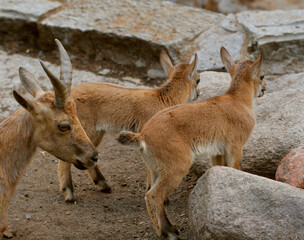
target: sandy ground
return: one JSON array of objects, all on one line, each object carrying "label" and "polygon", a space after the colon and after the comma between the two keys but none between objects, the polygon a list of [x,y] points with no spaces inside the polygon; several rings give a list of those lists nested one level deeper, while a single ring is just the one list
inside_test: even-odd
[{"label": "sandy ground", "polygon": [[[78,204],[69,204],[64,202],[63,196],[59,191],[59,184],[57,174],[57,159],[50,155],[40,150],[36,154],[20,183],[9,210],[9,229],[13,235],[13,239],[32,240],[37,239],[114,239],[158,239],[146,210],[144,199],[146,170],[136,149],[118,145],[114,136],[107,135],[99,148],[101,157],[98,163],[113,189],[112,194],[99,193],[84,171],[73,168],[73,177],[75,185],[75,189],[78,199]],[[178,189],[169,198],[170,202],[167,211],[169,218],[179,229],[183,239],[187,239],[188,226],[187,221],[187,202],[188,196],[195,183],[196,178],[193,174],[189,174]]]}]

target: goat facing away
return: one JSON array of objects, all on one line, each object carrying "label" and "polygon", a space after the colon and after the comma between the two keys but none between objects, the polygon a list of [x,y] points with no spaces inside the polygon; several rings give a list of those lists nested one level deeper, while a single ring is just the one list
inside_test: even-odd
[{"label": "goat facing away", "polygon": [[[76,103],[78,117],[88,136],[96,147],[101,143],[103,137],[106,132],[117,133],[123,130],[140,131],[145,123],[156,113],[161,110],[171,106],[187,102],[197,98],[199,94],[198,86],[199,82],[199,75],[196,70],[197,62],[197,56],[195,55],[194,60],[190,63],[181,63],[174,66],[165,51],[161,51],[160,60],[162,66],[170,78],[162,87],[156,89],[138,88],[130,88],[108,83],[93,82],[89,82],[81,84],[71,90],[71,95]],[[76,201],[76,197],[73,188],[71,173],[71,164],[59,160],[59,170],[60,188],[65,196],[65,201],[70,202]],[[111,189],[98,167],[97,166],[87,170],[91,178],[101,191],[106,192],[111,192]],[[68,55],[61,44],[57,39],[57,43],[60,55]],[[63,65],[67,65],[66,68],[71,70],[71,65],[66,62],[62,62]]]},{"label": "goat facing away", "polygon": [[164,210],[164,201],[179,185],[182,179],[187,173],[195,157],[201,155],[206,155],[210,157],[213,165],[226,165],[240,170],[243,147],[251,134],[255,123],[255,117],[253,109],[253,98],[262,96],[266,88],[263,78],[264,72],[261,68],[262,55],[254,62],[250,60],[244,60],[235,64],[226,49],[221,48],[221,58],[232,78],[231,84],[226,94],[212,98],[202,102],[184,104],[168,108],[157,113],[146,123],[140,133],[126,132],[120,133],[118,141],[123,144],[137,144],[149,174],[145,198],[147,210],[152,220],[158,235],[164,239],[178,239],[178,231],[169,221]]},{"label": "goat facing away", "polygon": [[70,96],[70,86],[63,83],[67,80],[70,81],[72,75],[63,68],[61,70],[61,81],[57,78],[41,63],[53,86],[54,92],[44,92],[40,87],[32,74],[23,68],[19,68],[19,75],[22,82],[26,88],[35,98],[34,100],[26,98],[17,92],[13,91],[14,98],[23,108],[18,110],[0,124],[0,234],[7,228],[8,222],[8,208],[19,181],[31,159],[37,147],[39,147],[60,159],[74,165],[80,169],[85,169],[94,167],[98,159],[98,153],[95,147],[89,139],[81,125],[76,112],[76,105],[74,101]]}]

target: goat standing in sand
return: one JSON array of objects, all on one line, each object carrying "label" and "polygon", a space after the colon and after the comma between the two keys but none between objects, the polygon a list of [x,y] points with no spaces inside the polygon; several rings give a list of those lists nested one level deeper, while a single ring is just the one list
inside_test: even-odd
[{"label": "goat standing in sand", "polygon": [[[199,93],[197,87],[199,83],[199,75],[196,70],[197,62],[197,55],[191,63],[181,63],[174,66],[165,51],[162,51],[160,57],[161,64],[169,76],[169,80],[161,87],[156,89],[138,88],[129,88],[113,84],[92,82],[84,83],[72,89],[71,94],[77,106],[77,113],[81,123],[87,134],[96,147],[101,143],[103,137],[106,132],[115,133],[125,130],[136,131],[140,131],[145,123],[156,113],[161,110],[171,106],[187,102],[198,97]],[[71,164],[60,161],[58,166],[59,170],[60,188],[64,193],[66,201],[75,201],[76,199],[73,188],[71,173]],[[88,173],[96,185],[104,192],[109,192],[112,190],[96,165],[94,168],[88,169]],[[68,55],[60,42],[56,40],[60,55]],[[62,64],[71,71],[71,62],[62,62]]]},{"label": "goat standing in sand", "polygon": [[261,67],[262,55],[254,62],[250,60],[245,60],[235,64],[227,50],[222,47],[221,58],[232,78],[231,85],[225,95],[212,98],[202,102],[178,105],[164,110],[153,116],[145,125],[140,133],[122,132],[117,140],[123,144],[130,144],[135,143],[140,146],[141,154],[150,174],[149,184],[145,198],[147,209],[158,235],[164,239],[178,239],[178,231],[169,221],[164,210],[164,201],[179,185],[182,179],[188,172],[195,157],[201,155],[206,155],[210,157],[213,165],[226,165],[240,170],[243,147],[250,135],[255,124],[255,116],[253,110],[253,98],[263,96],[265,89],[265,85],[263,81],[264,73]]},{"label": "goat standing in sand", "polygon": [[65,69],[61,69],[61,79],[57,79],[42,63],[44,69],[51,81],[55,92],[44,92],[37,83],[33,75],[23,68],[19,68],[19,75],[21,80],[26,88],[35,98],[34,100],[29,99],[21,95],[17,91],[12,91],[17,102],[23,107],[14,113],[0,124],[0,234],[4,231],[8,224],[8,210],[10,201],[16,189],[17,185],[37,147],[39,147],[60,159],[74,165],[80,169],[85,169],[94,167],[98,159],[98,152],[87,136],[80,123],[76,113],[76,106],[74,101],[69,95],[70,90],[61,80],[65,80],[72,81],[65,78],[70,75]]}]

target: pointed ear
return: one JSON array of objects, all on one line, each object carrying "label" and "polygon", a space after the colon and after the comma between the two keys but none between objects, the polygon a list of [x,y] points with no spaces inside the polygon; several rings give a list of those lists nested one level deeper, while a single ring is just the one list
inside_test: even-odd
[{"label": "pointed ear", "polygon": [[168,55],[165,50],[162,50],[160,56],[160,62],[162,67],[167,74],[169,78],[173,71],[173,67],[174,68],[172,63]]},{"label": "pointed ear", "polygon": [[231,72],[232,68],[235,64],[231,56],[227,50],[223,47],[222,46],[220,51],[221,59],[226,69],[230,74]]},{"label": "pointed ear", "polygon": [[25,97],[18,93],[17,91],[13,90],[13,94],[15,99],[20,105],[31,113],[32,113],[36,112],[37,108],[37,104],[36,102]]},{"label": "pointed ear", "polygon": [[190,69],[189,74],[191,79],[196,72],[197,70],[197,61],[198,63],[197,59],[198,61],[197,53],[195,53],[194,60],[190,64],[189,71]]},{"label": "pointed ear", "polygon": [[257,75],[259,72],[261,68],[262,61],[263,57],[261,52],[260,55],[258,59],[252,64],[250,68],[251,74],[253,76],[257,76]]}]

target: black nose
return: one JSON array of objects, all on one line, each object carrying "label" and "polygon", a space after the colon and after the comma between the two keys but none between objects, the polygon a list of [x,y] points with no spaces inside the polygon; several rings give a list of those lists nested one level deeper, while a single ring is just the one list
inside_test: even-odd
[{"label": "black nose", "polygon": [[97,162],[98,160],[98,154],[94,154],[92,158],[90,159],[94,162]]}]

